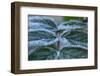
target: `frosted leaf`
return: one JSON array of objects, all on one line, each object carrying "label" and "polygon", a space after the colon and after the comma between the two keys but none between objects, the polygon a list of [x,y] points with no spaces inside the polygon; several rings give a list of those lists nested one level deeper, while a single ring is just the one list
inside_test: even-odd
[{"label": "frosted leaf", "polygon": [[56,51],[54,51],[55,49],[48,47],[39,47],[41,48],[32,49],[35,51],[31,52],[31,55],[29,51],[30,56],[29,54],[29,60],[50,60],[55,59],[56,53]]},{"label": "frosted leaf", "polygon": [[82,22],[78,20],[72,20],[65,22],[61,23],[58,27],[59,30],[67,30],[80,29],[88,27],[87,26],[87,24]]},{"label": "frosted leaf", "polygon": [[87,27],[87,23],[83,23],[82,21],[76,20],[72,20],[60,23],[59,26],[56,21],[56,20],[53,19],[53,18],[41,16],[29,16],[28,33],[28,47],[29,53],[28,51],[29,55],[29,60],[43,60],[60,59],[66,59],[83,58],[87,58],[88,52],[87,54],[88,50],[88,38],[87,29],[88,31]]},{"label": "frosted leaf", "polygon": [[36,16],[31,16],[31,18],[29,18],[29,21],[32,23],[41,23],[45,24],[54,28],[57,28],[56,23],[53,18],[46,17]]}]

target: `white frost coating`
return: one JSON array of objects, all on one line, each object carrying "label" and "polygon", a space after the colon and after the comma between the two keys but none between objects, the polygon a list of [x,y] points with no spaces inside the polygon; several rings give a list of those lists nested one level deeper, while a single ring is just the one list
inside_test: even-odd
[{"label": "white frost coating", "polygon": [[68,39],[64,38],[60,38],[60,44],[61,48],[60,49],[64,46],[67,45],[71,45],[71,44]]},{"label": "white frost coating", "polygon": [[82,45],[82,44],[76,41],[77,44],[74,45],[69,42],[68,39],[62,38],[61,39],[61,49],[65,48],[66,47],[73,47],[71,48],[75,47],[73,48],[77,47],[75,48],[79,47],[77,48],[82,48],[86,50],[87,50],[87,47]]},{"label": "white frost coating", "polygon": [[29,29],[34,29],[43,28],[47,28],[47,29],[51,28],[55,29],[53,27],[46,25],[48,24],[41,23],[37,23],[29,22],[29,27],[28,25]]},{"label": "white frost coating", "polygon": [[[27,54],[31,55],[31,53],[35,52],[38,48],[37,46],[36,48],[33,48],[27,52],[29,53]],[[51,51],[57,51],[55,49],[50,47],[45,47],[47,48]]]},{"label": "white frost coating", "polygon": [[29,22],[31,20],[35,21],[33,20],[45,20],[43,19],[51,20],[54,24],[58,25],[57,24],[53,18],[47,17],[45,17],[41,16],[43,17],[39,16],[30,16],[29,18]]},{"label": "white frost coating", "polygon": [[58,41],[58,38],[54,39],[56,40],[47,41],[43,39],[39,40],[31,41],[28,42],[29,47],[40,46],[47,46],[53,44],[57,41]]},{"label": "white frost coating", "polygon": [[72,30],[70,29],[82,28],[82,26],[75,25],[73,26],[69,25],[65,26],[67,25],[61,25],[63,24],[59,25],[58,29],[63,29],[70,30],[68,29]]},{"label": "white frost coating", "polygon": [[60,51],[57,51],[57,56],[56,54],[55,59],[58,59],[60,55]]},{"label": "white frost coating", "polygon": [[[58,26],[58,29],[66,29],[67,31],[69,29],[71,30],[71,29],[82,28],[85,27],[87,25],[87,23],[83,23],[82,21],[79,21],[79,20],[70,20],[70,21],[67,21],[62,23]],[[84,26],[85,25],[85,26]]]},{"label": "white frost coating", "polygon": [[70,48],[68,47],[73,48],[81,48],[87,50],[87,47],[85,47],[81,45],[66,45],[62,47],[62,49],[67,47]]},{"label": "white frost coating", "polygon": [[45,29],[41,29],[43,28],[39,29],[29,29],[28,31],[29,33],[32,32],[38,31],[36,32],[40,31],[44,31],[53,35],[54,36],[55,36],[55,32]]},{"label": "white frost coating", "polygon": [[[86,43],[81,43],[77,41],[73,40],[76,44],[73,45],[70,41],[69,43],[69,40],[65,38],[60,38],[60,43],[61,41],[60,45],[60,49],[62,49],[66,47],[79,47],[84,49],[87,50],[87,48]],[[84,45],[85,45],[85,46],[84,47]]]},{"label": "white frost coating", "polygon": [[60,24],[67,24],[74,23],[72,24],[76,23],[80,25],[80,24],[85,25],[88,23],[83,23],[82,21],[78,20],[71,20],[67,21]]},{"label": "white frost coating", "polygon": [[[67,35],[70,34],[71,31],[75,31],[76,27],[75,29],[73,28],[74,29],[70,29],[64,30],[61,34],[62,37],[66,32]],[[81,33],[87,34],[87,32],[86,31],[82,31],[78,30],[78,32],[83,32]]]},{"label": "white frost coating", "polygon": [[72,40],[72,41],[78,45],[81,45],[85,47],[88,47],[87,43],[82,43],[78,41]]},{"label": "white frost coating", "polygon": [[28,52],[28,53],[30,56],[32,52],[33,53],[37,48],[32,49],[34,48],[30,49]]},{"label": "white frost coating", "polygon": [[[72,20],[60,23],[58,26],[56,22],[53,18],[51,18],[43,16],[32,16],[30,17],[29,18],[29,26],[28,26],[29,28],[28,33],[35,32],[38,32],[39,30],[39,34],[37,33],[38,35],[37,34],[38,38],[40,35],[43,36],[44,36],[44,39],[36,40],[32,39],[34,40],[28,41],[29,53],[30,56],[33,52],[35,52],[37,48],[42,47],[48,47],[50,45],[54,44],[56,48],[52,49],[51,48],[51,52],[53,50],[55,50],[57,55],[53,58],[55,59],[59,59],[60,55],[60,51],[64,48],[81,48],[85,50],[87,50],[87,43],[79,42],[80,41],[70,40],[63,37],[65,37],[64,35],[65,33],[67,37],[67,34],[71,34],[69,33],[74,30],[75,32],[77,28],[78,29],[80,29],[77,31],[84,32],[80,30],[85,28],[87,24],[77,20]],[[45,37],[45,36],[49,36],[50,35],[52,35],[56,38],[54,39],[49,39],[49,37],[48,38],[47,40]],[[34,35],[33,33],[33,37],[34,39]],[[78,36],[75,36],[74,34],[73,38],[74,36],[76,37]],[[56,26],[57,28],[54,27]],[[46,21],[47,19],[47,23]],[[61,33],[60,31],[61,29]],[[69,56],[68,58],[70,58]]]},{"label": "white frost coating", "polygon": [[29,21],[32,20],[43,20],[43,18],[39,16],[29,16]]}]

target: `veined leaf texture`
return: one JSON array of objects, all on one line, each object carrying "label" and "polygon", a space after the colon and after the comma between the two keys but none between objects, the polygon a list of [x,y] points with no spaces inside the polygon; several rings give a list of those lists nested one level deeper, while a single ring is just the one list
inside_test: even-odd
[{"label": "veined leaf texture", "polygon": [[[84,22],[84,19],[83,21],[81,17],[81,20],[73,19],[70,18],[70,20],[62,20],[66,17],[61,17],[61,21],[58,21],[57,20],[57,16],[55,19],[55,16],[50,17],[48,16],[41,16],[29,15],[28,18],[28,60],[50,60],[67,59],[72,59],[87,58],[88,56],[88,29],[87,31],[88,27],[88,22]],[[88,18],[83,18],[86,19]],[[59,16],[58,19],[59,20]]]}]

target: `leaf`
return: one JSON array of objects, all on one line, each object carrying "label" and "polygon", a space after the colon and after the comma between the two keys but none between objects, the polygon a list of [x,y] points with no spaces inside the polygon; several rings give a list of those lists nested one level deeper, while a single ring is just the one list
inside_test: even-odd
[{"label": "leaf", "polygon": [[58,39],[57,38],[54,40],[48,40],[50,39],[43,40],[39,40],[33,41],[35,40],[31,41],[28,41],[28,46],[30,49],[34,47],[36,47],[40,46],[38,47],[43,46],[41,47],[45,46],[49,46],[56,43]]},{"label": "leaf", "polygon": [[88,51],[87,46],[88,38],[87,31],[84,31],[85,28],[86,30],[87,25],[83,23],[80,21],[74,20],[73,20],[60,24],[59,29],[64,31],[62,33],[61,31],[60,46],[61,51],[60,49],[61,54],[60,52],[60,58],[63,59],[67,59],[82,58],[87,58],[87,49]]},{"label": "leaf", "polygon": [[78,20],[71,20],[64,22],[63,22],[58,25],[57,25],[56,21],[52,18],[41,16],[29,16],[28,33],[28,57],[29,55],[28,59],[31,60],[44,60],[61,59],[67,59],[86,58],[88,57],[87,53],[88,55],[88,44],[87,46],[88,40],[87,27],[87,23],[83,23],[82,21]]},{"label": "leaf", "polygon": [[53,44],[57,41],[57,38],[53,35],[56,35],[54,33],[48,30],[44,29],[35,29],[37,30],[33,29],[35,30],[31,29],[33,30],[29,30],[28,37],[28,41],[29,49],[34,48],[32,47],[43,46],[47,46]]},{"label": "leaf", "polygon": [[61,51],[61,57],[65,59],[76,59],[79,58],[77,59],[82,58],[87,58],[88,56],[88,51],[85,49],[78,47],[65,47],[67,48],[63,48]]},{"label": "leaf", "polygon": [[81,31],[75,30],[71,30],[73,31],[66,32],[61,36],[67,39],[72,40],[73,40],[73,43],[75,41],[87,43],[88,37],[87,33],[85,33]]},{"label": "leaf", "polygon": [[76,20],[71,20],[69,21],[68,21],[61,23],[58,27],[59,30],[67,30],[68,31],[77,29],[81,29],[81,30],[85,28],[86,30],[87,26],[87,23],[83,23],[82,21]]},{"label": "leaf", "polygon": [[29,16],[29,20],[31,24],[29,24],[29,26],[32,25],[30,26],[38,25],[43,27],[47,29],[57,29],[57,25],[53,18],[46,17],[36,16]]},{"label": "leaf", "polygon": [[42,47],[34,49],[34,52],[29,55],[28,59],[31,60],[51,60],[55,58],[56,54],[55,50],[53,48],[47,47]]},{"label": "leaf", "polygon": [[[47,17],[33,16],[29,16],[29,20],[28,35],[28,45],[29,55],[34,52],[33,48],[34,50],[34,48],[38,48],[39,50],[39,48],[53,45],[55,43],[56,43],[57,40],[56,35],[54,31],[56,30],[56,24],[57,23],[53,22],[53,19],[45,18]],[[36,51],[37,51],[36,49],[35,52]]]},{"label": "leaf", "polygon": [[51,39],[51,40],[56,38],[55,35],[55,33],[51,31],[44,29],[29,29],[29,33],[28,34],[29,38],[29,42],[31,40],[38,40],[47,39]]}]

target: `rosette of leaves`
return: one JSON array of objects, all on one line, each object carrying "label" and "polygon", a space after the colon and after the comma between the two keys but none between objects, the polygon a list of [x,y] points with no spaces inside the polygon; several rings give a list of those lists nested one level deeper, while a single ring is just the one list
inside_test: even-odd
[{"label": "rosette of leaves", "polygon": [[88,56],[88,44],[87,46],[88,41],[87,38],[88,40],[87,27],[87,23],[83,23],[82,21],[78,20],[71,20],[63,22],[62,21],[59,25],[54,19],[54,18],[39,16],[29,16],[28,34],[28,60],[47,60],[64,59],[72,59],[87,58]]}]

